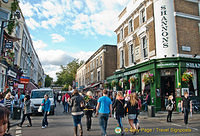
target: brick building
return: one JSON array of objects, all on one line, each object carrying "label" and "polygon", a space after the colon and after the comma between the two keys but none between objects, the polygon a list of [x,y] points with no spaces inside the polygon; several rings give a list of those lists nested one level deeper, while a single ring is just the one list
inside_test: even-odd
[{"label": "brick building", "polygon": [[[177,103],[185,91],[189,91],[190,95],[199,96],[200,84],[200,10],[200,0],[130,0],[130,1],[126,8],[119,14],[117,27],[115,31],[117,36],[117,69],[114,75],[107,78],[108,83],[114,80],[117,82],[123,82],[123,86],[117,84],[117,90],[130,89],[145,94],[145,92],[150,92],[152,100],[150,104],[155,105],[157,111],[159,110],[165,109],[165,98],[172,93]],[[193,77],[190,81],[187,82],[183,80],[183,73],[188,71],[192,73]],[[136,82],[128,82],[129,78],[136,79]],[[144,78],[151,74],[151,78]],[[149,82],[146,80],[151,79]]]},{"label": "brick building", "polygon": [[91,88],[93,89],[102,88],[105,80],[106,80],[106,78],[112,75],[115,71],[117,67],[117,46],[115,45],[103,45],[77,70],[77,75],[76,82],[78,82],[78,86],[81,90],[81,88],[87,89]]}]

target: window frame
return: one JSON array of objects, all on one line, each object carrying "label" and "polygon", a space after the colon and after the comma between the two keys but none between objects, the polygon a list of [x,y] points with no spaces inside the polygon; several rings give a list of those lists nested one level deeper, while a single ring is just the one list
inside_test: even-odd
[{"label": "window frame", "polygon": [[[142,56],[143,60],[149,59],[148,58],[149,54],[148,49],[147,36],[146,35],[142,37],[141,38],[141,44],[142,52]],[[145,53],[145,50],[147,54],[146,57],[144,53]],[[147,44],[144,44],[144,37],[145,39],[145,43]],[[145,45],[147,46],[144,46]]]},{"label": "window frame", "polygon": [[146,22],[146,9],[144,8],[143,7],[140,11],[140,24],[142,24]]},{"label": "window frame", "polygon": [[[134,26],[133,26],[133,19],[130,19],[128,23],[128,33],[130,33],[133,32],[133,28]],[[130,22],[132,22],[130,23]],[[131,25],[130,24],[131,24]]]}]

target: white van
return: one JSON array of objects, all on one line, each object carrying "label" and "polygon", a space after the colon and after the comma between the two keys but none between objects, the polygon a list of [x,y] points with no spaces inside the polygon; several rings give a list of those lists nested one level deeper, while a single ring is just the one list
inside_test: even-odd
[{"label": "white van", "polygon": [[31,99],[31,106],[30,104],[32,112],[33,113],[37,113],[38,111],[38,109],[41,104],[43,99],[44,99],[44,95],[47,94],[49,97],[50,102],[51,100],[51,109],[50,114],[54,115],[54,107],[55,109],[54,100],[54,94],[52,89],[50,88],[41,88],[39,89],[33,89],[31,92],[30,101]]}]

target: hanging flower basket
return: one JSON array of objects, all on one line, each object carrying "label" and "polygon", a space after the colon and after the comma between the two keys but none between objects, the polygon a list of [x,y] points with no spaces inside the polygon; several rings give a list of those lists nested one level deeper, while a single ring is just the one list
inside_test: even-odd
[{"label": "hanging flower basket", "polygon": [[111,85],[113,87],[115,87],[117,83],[115,80],[112,80]]},{"label": "hanging flower basket", "polygon": [[134,85],[136,82],[137,84],[138,78],[135,76],[131,76],[129,79],[129,83],[132,83]]},{"label": "hanging flower basket", "polygon": [[193,75],[193,73],[189,70],[187,70],[187,71],[183,73],[182,77],[182,81],[188,83],[191,79],[192,81]]},{"label": "hanging flower basket", "polygon": [[154,82],[154,75],[148,72],[149,73],[145,73],[142,80],[145,84],[146,85]]},{"label": "hanging flower basket", "polygon": [[126,85],[127,81],[126,79],[122,78],[121,80],[120,78],[119,85],[121,88],[122,86],[122,82],[124,86]]}]

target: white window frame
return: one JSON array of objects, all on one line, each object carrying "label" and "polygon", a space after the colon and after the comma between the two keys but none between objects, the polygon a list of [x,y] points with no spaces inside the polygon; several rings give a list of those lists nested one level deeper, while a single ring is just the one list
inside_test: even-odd
[{"label": "white window frame", "polygon": [[102,56],[100,56],[100,65],[104,64],[103,63]]},{"label": "white window frame", "polygon": [[[134,63],[135,59],[134,52],[135,52],[133,43],[132,43],[130,44],[129,45],[129,65],[135,64]],[[132,45],[132,50],[131,48]]]},{"label": "white window frame", "polygon": [[[141,42],[142,56],[143,60],[149,59],[148,58],[149,54],[148,47],[148,40],[146,35],[145,35],[141,37]],[[144,49],[144,46],[143,39],[146,38],[146,45]],[[145,58],[144,54],[144,51],[146,48],[147,52],[147,56]]]},{"label": "white window frame", "polygon": [[145,23],[147,19],[146,18],[146,9],[144,8],[143,7],[140,11],[140,24],[141,24]]},{"label": "white window frame", "polygon": [[[133,19],[130,19],[128,23],[128,33],[134,32],[133,31]],[[131,23],[130,24],[130,22],[131,22]]]},{"label": "white window frame", "polygon": [[96,60],[96,66],[98,69],[98,57]]},{"label": "white window frame", "polygon": [[[124,57],[125,53],[124,55],[124,49],[121,49],[120,52],[120,68],[124,67],[125,65],[125,57],[124,59],[125,55]],[[123,53],[123,54],[122,55],[122,53]]]}]

